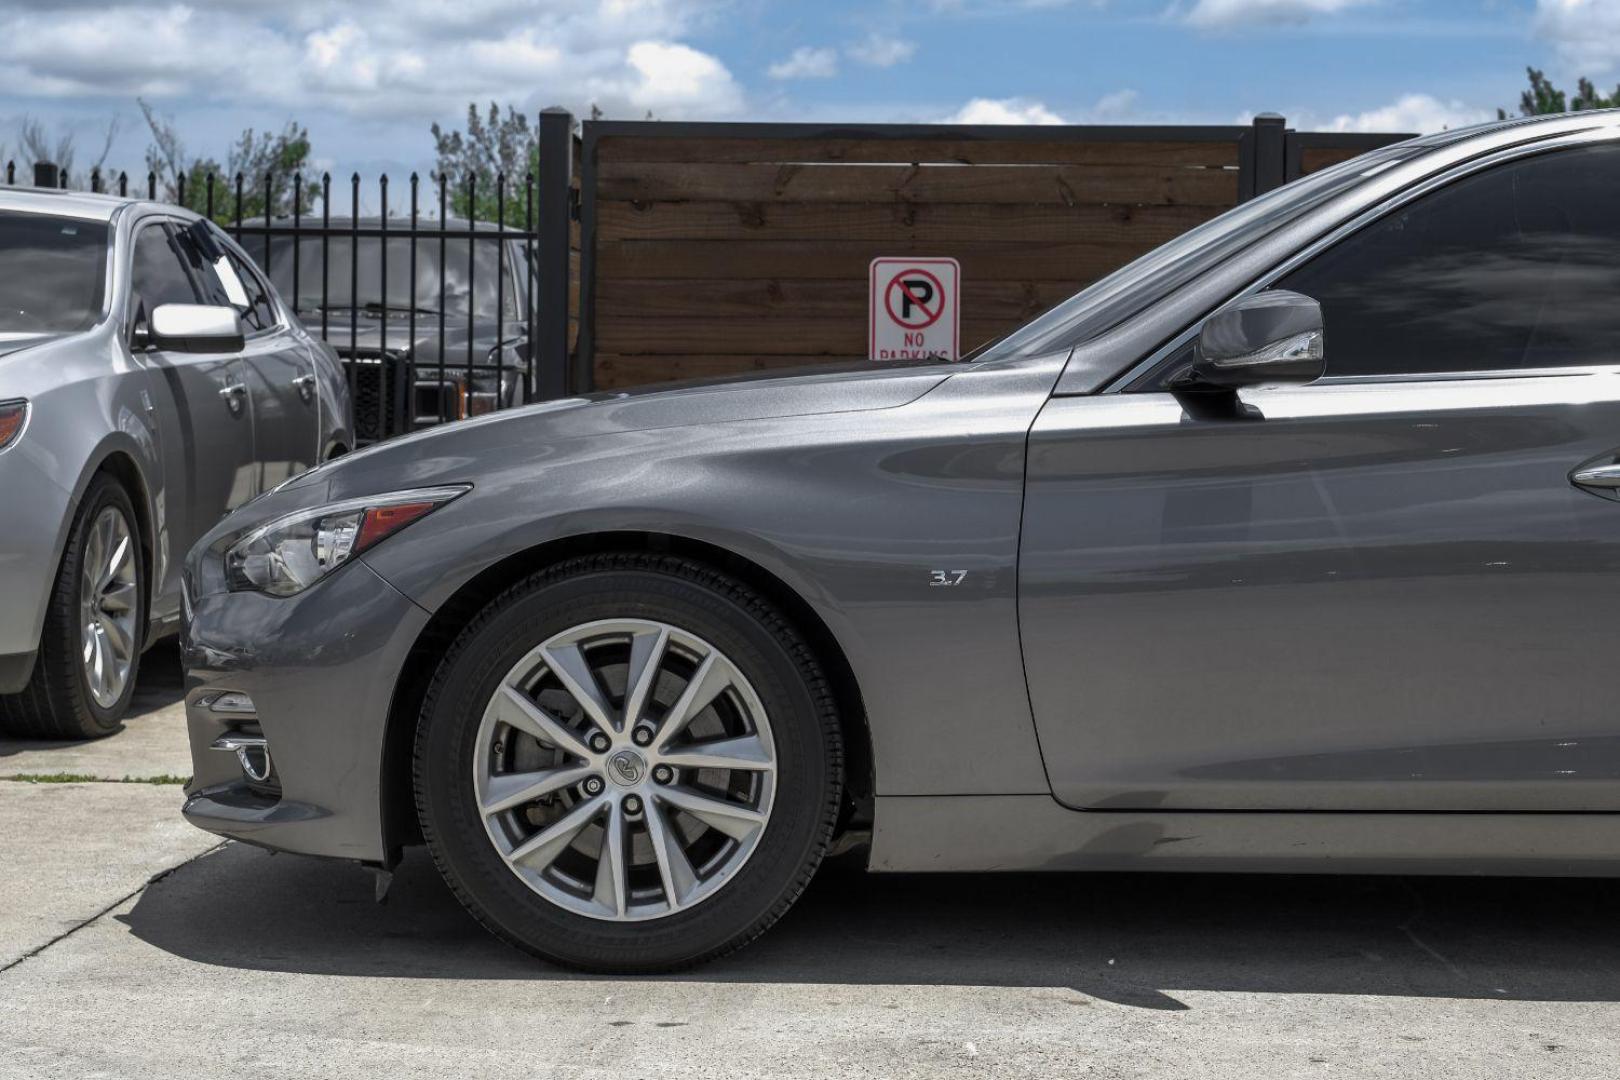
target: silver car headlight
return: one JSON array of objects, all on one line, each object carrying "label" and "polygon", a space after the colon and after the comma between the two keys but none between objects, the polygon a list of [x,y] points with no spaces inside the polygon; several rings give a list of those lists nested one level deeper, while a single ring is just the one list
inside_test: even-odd
[{"label": "silver car headlight", "polygon": [[411,490],[352,499],[295,512],[259,526],[232,545],[225,553],[226,581],[231,592],[256,591],[280,598],[297,594],[364,551],[470,489],[470,484]]}]

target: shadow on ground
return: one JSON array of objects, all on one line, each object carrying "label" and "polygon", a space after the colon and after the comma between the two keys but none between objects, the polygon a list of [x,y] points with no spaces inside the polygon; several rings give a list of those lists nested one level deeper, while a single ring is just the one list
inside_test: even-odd
[{"label": "shadow on ground", "polygon": [[[137,684],[125,722],[135,721],[181,702],[183,698],[183,677],[178,640],[171,638],[154,645],[143,654]],[[23,752],[82,746],[99,740],[16,740],[0,738],[0,759]],[[108,737],[115,738],[122,729]]]},{"label": "shadow on ground", "polygon": [[[1620,1000],[1620,882],[1595,880],[1375,878],[1115,874],[882,876],[845,872],[822,875],[784,921],[748,949],[682,977],[692,981],[1058,987],[1123,1004],[1162,1009],[1183,1009],[1177,991],[1202,990],[1569,1001]],[[149,888],[123,920],[140,940],[190,960],[226,967],[337,975],[467,979],[579,978],[517,953],[487,935],[460,907],[419,848],[401,865],[386,905],[373,903],[371,874],[351,865],[271,854],[235,843],[188,864]]]}]

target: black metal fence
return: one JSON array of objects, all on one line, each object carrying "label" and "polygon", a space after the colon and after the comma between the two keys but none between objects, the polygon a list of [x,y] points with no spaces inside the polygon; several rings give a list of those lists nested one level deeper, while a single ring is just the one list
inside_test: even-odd
[{"label": "black metal fence", "polygon": [[[385,174],[363,193],[358,173],[335,187],[328,173],[311,185],[302,174],[222,177],[207,173],[188,190],[184,173],[165,184],[157,174],[104,176],[94,169],[81,182],[91,192],[173,201],[215,221],[250,255],[309,329],[331,345],[345,365],[355,412],[356,439],[362,444],[428,426],[566,393],[568,296],[569,164],[542,160],[539,170],[518,178],[496,175],[491,199],[474,174],[463,178],[410,176],[406,192],[393,191]],[[541,119],[542,134],[571,154],[572,116],[547,112]],[[35,187],[71,187],[68,173],[46,164],[35,169]],[[550,236],[562,240],[561,266],[542,249]],[[17,184],[17,166],[8,162],[4,181]]]}]

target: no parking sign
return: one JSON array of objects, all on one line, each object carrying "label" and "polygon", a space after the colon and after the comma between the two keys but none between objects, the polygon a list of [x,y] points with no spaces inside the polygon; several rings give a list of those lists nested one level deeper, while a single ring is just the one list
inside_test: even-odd
[{"label": "no parking sign", "polygon": [[870,263],[869,324],[869,359],[876,360],[932,359],[955,360],[959,355],[959,265],[954,258],[878,257]]}]

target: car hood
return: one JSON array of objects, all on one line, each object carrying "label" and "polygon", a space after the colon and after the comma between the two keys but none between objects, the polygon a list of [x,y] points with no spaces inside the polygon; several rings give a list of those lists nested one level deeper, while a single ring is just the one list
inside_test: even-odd
[{"label": "car hood", "polygon": [[480,460],[503,461],[572,439],[677,427],[893,408],[908,404],[939,385],[961,366],[949,364],[879,365],[867,362],[832,370],[764,373],[739,379],[672,384],[551,401],[440,426],[378,443],[318,468],[283,485],[279,492],[297,492],[328,480],[333,497],[370,493],[407,483],[431,461],[433,474],[441,474],[448,461],[464,460],[470,474]]},{"label": "car hood", "polygon": [[[385,321],[371,314],[361,314],[352,323],[348,311],[328,311],[324,334],[319,312],[299,311],[299,319],[310,333],[325,340],[342,356],[374,357],[385,350],[398,356],[408,354],[418,363],[419,374],[426,374],[441,356],[441,341],[438,315],[418,314],[412,335],[412,326],[406,318],[392,317]],[[475,327],[470,327],[464,315],[446,315],[442,350],[446,368],[466,368],[468,343],[471,336],[473,366],[494,365],[488,353],[499,342],[498,329],[510,340],[517,334],[518,324],[509,319],[500,327],[493,317],[481,318]]]},{"label": "car hood", "polygon": [[42,334],[0,333],[0,357],[4,357],[36,346],[60,339],[64,335],[56,334]]}]

